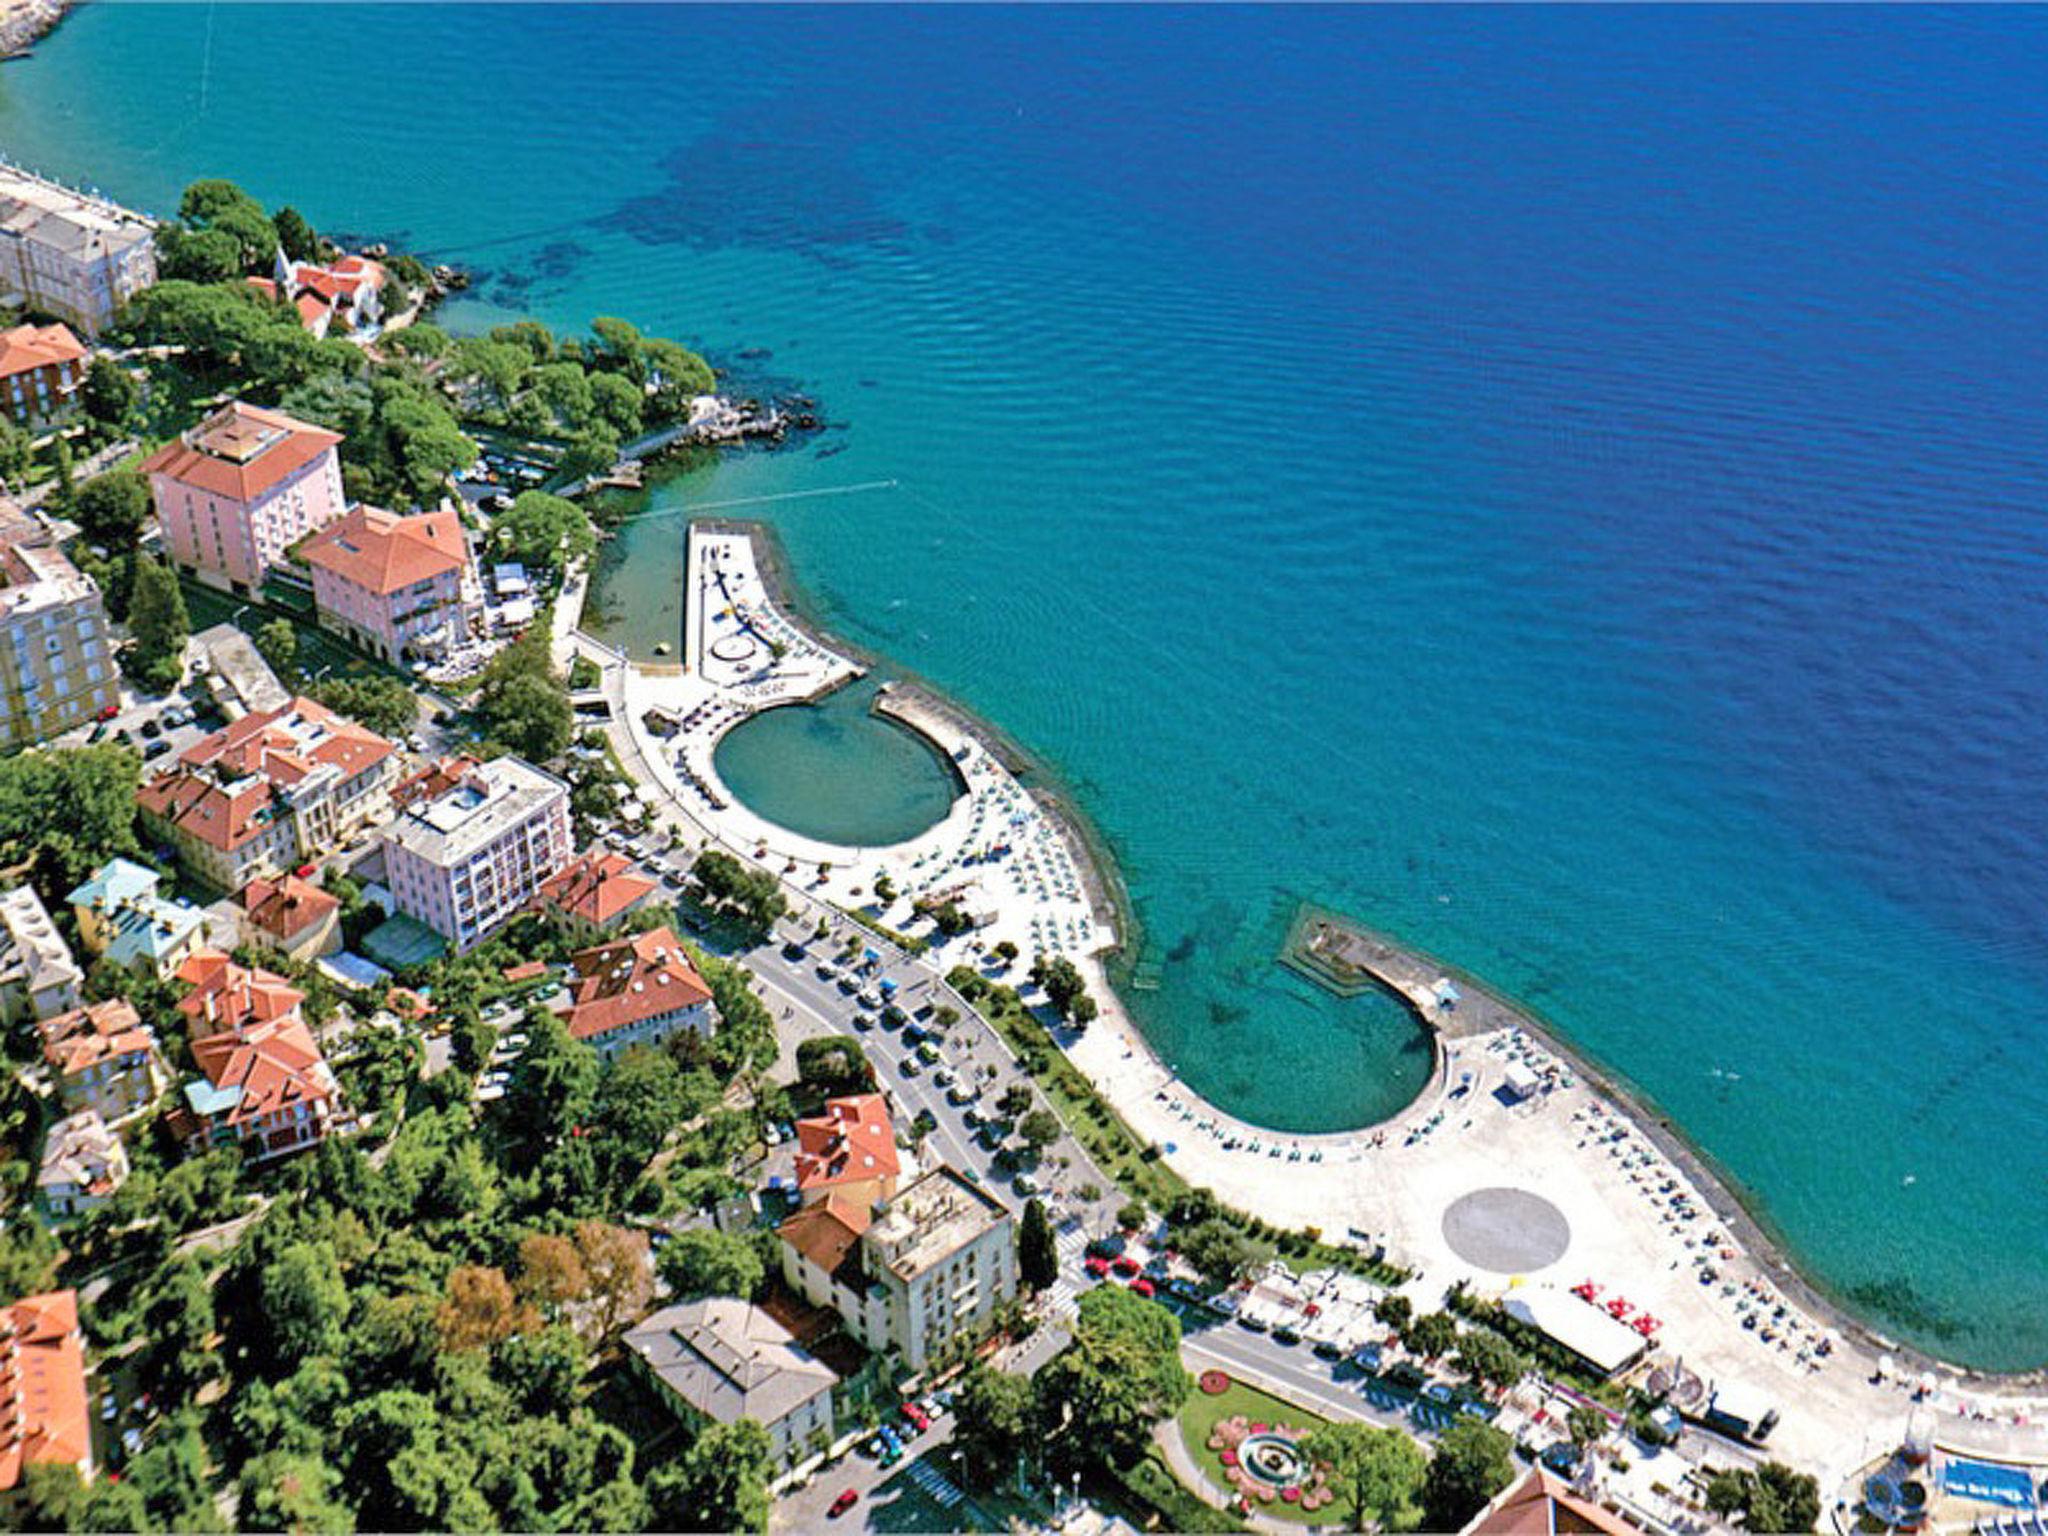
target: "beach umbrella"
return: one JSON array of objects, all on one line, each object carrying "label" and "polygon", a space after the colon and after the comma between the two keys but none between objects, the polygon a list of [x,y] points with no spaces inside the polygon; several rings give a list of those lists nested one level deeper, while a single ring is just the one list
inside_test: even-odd
[{"label": "beach umbrella", "polygon": [[1888,1354],[1881,1354],[1878,1358],[1878,1371],[1881,1376],[1888,1377],[1896,1375],[1896,1364],[1894,1358]]}]

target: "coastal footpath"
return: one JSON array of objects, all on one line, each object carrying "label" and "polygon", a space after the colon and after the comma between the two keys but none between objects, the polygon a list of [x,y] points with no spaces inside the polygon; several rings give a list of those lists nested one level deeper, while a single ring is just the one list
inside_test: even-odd
[{"label": "coastal footpath", "polygon": [[[917,904],[938,897],[973,905],[976,925],[954,936],[936,935],[924,962],[940,977],[961,963],[1000,979],[999,945],[1069,959],[1084,976],[1101,1013],[1087,1028],[1056,1030],[1058,1043],[1119,1114],[1184,1180],[1278,1227],[1369,1234],[1414,1275],[1407,1288],[1420,1311],[1457,1285],[1492,1298],[1591,1291],[1643,1321],[1658,1360],[1706,1383],[1760,1397],[1780,1415],[1769,1448],[1838,1487],[1900,1443],[1916,1414],[1948,1450],[2010,1462],[2048,1463],[2048,1397],[2035,1381],[1960,1373],[1870,1332],[1814,1294],[1708,1166],[1648,1109],[1576,1058],[1525,1012],[1427,957],[1375,936],[1364,940],[1372,982],[1398,994],[1431,1033],[1436,1064],[1426,1089],[1389,1123],[1326,1135],[1279,1134],[1234,1118],[1191,1092],[1151,1050],[1114,991],[1106,962],[1120,940],[1108,884],[1064,814],[1018,780],[1016,753],[954,706],[916,688],[876,707],[929,739],[959,771],[963,790],[938,826],[894,848],[842,848],[787,832],[746,809],[716,776],[716,740],[751,714],[820,697],[865,670],[866,662],[798,615],[765,536],[740,524],[696,524],[690,531],[685,645],[677,663],[639,664],[577,630],[574,609],[557,613],[559,661],[580,654],[600,663],[622,753],[649,799],[796,889],[889,930],[912,923]],[[1022,851],[988,860],[990,843]],[[1491,1237],[1473,1241],[1474,1211]]]}]

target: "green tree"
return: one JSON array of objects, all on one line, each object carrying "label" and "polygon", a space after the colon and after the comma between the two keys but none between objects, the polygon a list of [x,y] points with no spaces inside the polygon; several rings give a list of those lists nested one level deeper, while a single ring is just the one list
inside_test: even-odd
[{"label": "green tree", "polygon": [[1073,1019],[1077,1002],[1088,995],[1085,980],[1072,961],[1063,956],[1050,957],[1041,953],[1035,958],[1030,974],[1031,981],[1041,987],[1055,1010],[1062,1019]]},{"label": "green tree", "polygon": [[311,225],[299,211],[288,205],[279,208],[272,216],[272,223],[277,242],[288,259],[295,261],[316,261],[320,254],[319,238]]},{"label": "green tree", "polygon": [[142,1359],[143,1374],[155,1393],[169,1401],[183,1401],[219,1372],[221,1362],[210,1346],[216,1324],[212,1288],[199,1264],[187,1256],[176,1260],[153,1277],[150,1294],[143,1311],[145,1346]]},{"label": "green tree", "polygon": [[1144,1451],[1152,1424],[1178,1411],[1191,1386],[1179,1357],[1180,1327],[1172,1312],[1121,1287],[1100,1287],[1081,1296],[1071,1345],[1038,1373],[1034,1386],[1038,1410],[1055,1454],[1067,1465],[1127,1466]]},{"label": "green tree", "polygon": [[256,648],[263,658],[282,679],[289,679],[295,674],[298,644],[296,628],[287,618],[279,617],[265,622],[257,630],[253,639]]},{"label": "green tree", "polygon": [[68,439],[60,432],[50,439],[50,456],[53,478],[53,485],[49,500],[52,511],[69,518],[75,510],[77,497],[73,454]]},{"label": "green tree", "polygon": [[1047,1109],[1040,1108],[1024,1116],[1019,1122],[1018,1133],[1034,1152],[1041,1152],[1056,1141],[1061,1133],[1061,1126],[1057,1116]]},{"label": "green tree", "polygon": [[682,1454],[653,1474],[646,1487],[658,1528],[670,1530],[765,1533],[771,1508],[766,1486],[772,1469],[771,1444],[766,1430],[754,1420],[743,1418],[731,1424],[708,1424]]},{"label": "green tree", "polygon": [[187,230],[165,225],[156,235],[160,279],[212,284],[230,281],[242,273],[242,247],[232,233],[215,230]]},{"label": "green tree", "polygon": [[610,472],[617,462],[621,445],[620,437],[607,426],[595,424],[571,435],[558,464],[559,472],[573,480],[602,475]]},{"label": "green tree", "polygon": [[260,1273],[260,1293],[271,1342],[284,1364],[298,1364],[315,1355],[337,1353],[343,1341],[343,1327],[349,1308],[349,1291],[333,1246],[328,1241],[290,1243]]},{"label": "green tree", "polygon": [[1018,1466],[1035,1437],[1034,1393],[1030,1378],[995,1370],[980,1360],[971,1364],[955,1386],[953,1446],[961,1452],[963,1470],[971,1485],[990,1490]]},{"label": "green tree", "polygon": [[1219,1217],[1211,1217],[1177,1233],[1176,1242],[1180,1254],[1198,1270],[1213,1289],[1220,1289],[1235,1282],[1253,1258],[1252,1246],[1234,1224]]},{"label": "green tree", "polygon": [[278,242],[278,232],[257,201],[231,181],[210,178],[189,184],[181,198],[179,216],[191,229],[215,231],[233,238],[237,244],[240,271],[256,271],[268,268]]},{"label": "green tree", "polygon": [[764,1284],[766,1268],[755,1245],[742,1235],[725,1233],[709,1228],[692,1228],[676,1235],[658,1252],[657,1272],[679,1300],[707,1296],[733,1296],[751,1300]]},{"label": "green tree", "polygon": [[402,737],[413,729],[419,714],[419,697],[399,678],[378,673],[357,678],[329,677],[308,685],[307,692],[321,703],[387,737]]},{"label": "green tree", "polygon": [[805,1039],[797,1045],[796,1062],[799,1080],[827,1096],[841,1096],[869,1091],[874,1085],[873,1071],[858,1040],[852,1036],[832,1035]]},{"label": "green tree", "polygon": [[472,382],[489,403],[501,412],[508,409],[534,367],[533,354],[524,346],[491,338],[471,337],[455,342],[453,350],[451,372],[456,379]]},{"label": "green tree", "polygon": [[1567,1414],[1567,1426],[1573,1447],[1582,1452],[1597,1442],[1609,1432],[1611,1425],[1605,1413],[1590,1404],[1577,1404]]},{"label": "green tree", "polygon": [[1499,1335],[1476,1329],[1466,1333],[1459,1338],[1456,1362],[1459,1368],[1476,1380],[1509,1387],[1529,1370],[1529,1359]]},{"label": "green tree", "polygon": [[630,379],[617,374],[603,373],[591,377],[590,385],[596,417],[623,440],[632,438],[641,431],[644,406],[642,391]]},{"label": "green tree", "polygon": [[590,381],[580,364],[571,362],[553,362],[537,367],[532,373],[531,386],[536,396],[551,412],[555,421],[566,434],[590,428],[596,418],[594,397]]},{"label": "green tree", "polygon": [[713,371],[702,357],[674,342],[658,338],[646,338],[641,345],[641,354],[649,369],[649,378],[656,385],[653,403],[655,411],[664,418],[687,417],[694,397],[712,393],[717,386]]},{"label": "green tree", "polygon": [[575,502],[542,492],[530,490],[519,493],[511,507],[497,517],[492,530],[493,545],[506,557],[543,570],[559,570],[592,554],[596,547],[596,534],[588,517]]},{"label": "green tree", "polygon": [[1398,1332],[1406,1329],[1414,1314],[1411,1299],[1398,1292],[1388,1292],[1374,1303],[1373,1312],[1376,1319],[1386,1326]]},{"label": "green tree", "polygon": [[25,489],[33,473],[35,458],[34,440],[30,434],[16,423],[10,414],[0,413],[0,480],[7,489],[18,492]]},{"label": "green tree", "polygon": [[239,1481],[240,1495],[239,1522],[243,1530],[291,1531],[296,1536],[350,1536],[354,1529],[354,1517],[343,1496],[340,1474],[317,1455],[271,1450],[244,1464]]},{"label": "green tree", "polygon": [[1415,1318],[1403,1331],[1402,1340],[1405,1346],[1415,1353],[1433,1359],[1450,1351],[1458,1342],[1459,1335],[1456,1320],[1448,1312],[1439,1311]]},{"label": "green tree", "polygon": [[1056,1242],[1044,1206],[1038,1198],[1032,1198],[1027,1202],[1018,1234],[1018,1262],[1020,1279],[1033,1291],[1043,1291],[1056,1281],[1058,1270]]},{"label": "green tree", "polygon": [[135,541],[149,512],[150,499],[147,485],[141,476],[131,469],[113,469],[87,480],[78,489],[73,517],[87,541],[117,550]]},{"label": "green tree", "polygon": [[550,656],[550,628],[546,622],[536,622],[517,641],[501,650],[480,674],[476,707],[489,737],[531,761],[544,762],[563,752],[573,735],[573,717],[565,684],[553,668]]},{"label": "green tree", "polygon": [[1773,1533],[1813,1531],[1821,1513],[1816,1479],[1773,1460],[1754,1470],[1727,1470],[1716,1473],[1707,1485],[1706,1501],[1710,1510],[1722,1516],[1741,1515],[1746,1530]]},{"label": "green tree", "polygon": [[181,678],[183,650],[191,630],[180,586],[169,566],[156,558],[141,558],[136,561],[129,611],[129,625],[133,643],[133,675],[152,691],[166,691]]},{"label": "green tree", "polygon": [[140,402],[140,388],[131,373],[109,357],[95,357],[88,368],[80,393],[82,406],[89,419],[106,427],[117,430],[125,426]]},{"label": "green tree", "polygon": [[1404,1431],[1352,1422],[1327,1423],[1303,1442],[1303,1452],[1312,1460],[1328,1464],[1335,1489],[1348,1500],[1351,1528],[1364,1529],[1368,1520],[1382,1531],[1413,1531],[1422,1520],[1421,1498],[1429,1463],[1423,1448]]},{"label": "green tree", "polygon": [[1490,1499],[1507,1487],[1515,1475],[1511,1440],[1499,1430],[1479,1420],[1461,1415],[1440,1437],[1424,1481],[1422,1504],[1428,1529],[1451,1531],[1461,1529]]}]

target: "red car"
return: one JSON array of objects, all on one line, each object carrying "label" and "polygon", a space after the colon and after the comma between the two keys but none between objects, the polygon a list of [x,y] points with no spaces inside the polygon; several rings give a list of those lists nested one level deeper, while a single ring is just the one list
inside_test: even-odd
[{"label": "red car", "polygon": [[1086,1259],[1084,1266],[1087,1273],[1092,1277],[1099,1279],[1103,1278],[1108,1274],[1110,1266],[1107,1259],[1097,1256]]},{"label": "red car", "polygon": [[1149,1279],[1141,1277],[1132,1281],[1130,1288],[1133,1294],[1149,1299],[1155,1295],[1155,1287]]},{"label": "red car", "polygon": [[116,704],[109,704],[98,710],[94,717],[96,721],[105,722],[113,719],[120,714],[120,706]]},{"label": "red car", "polygon": [[1125,1255],[1116,1258],[1113,1262],[1113,1268],[1118,1275],[1128,1278],[1139,1274],[1141,1267],[1138,1261],[1132,1257]]},{"label": "red car", "polygon": [[852,1507],[860,1498],[857,1490],[849,1488],[842,1491],[829,1506],[828,1517],[836,1519]]},{"label": "red car", "polygon": [[921,1434],[930,1427],[930,1418],[916,1402],[906,1401],[901,1406],[901,1415]]}]

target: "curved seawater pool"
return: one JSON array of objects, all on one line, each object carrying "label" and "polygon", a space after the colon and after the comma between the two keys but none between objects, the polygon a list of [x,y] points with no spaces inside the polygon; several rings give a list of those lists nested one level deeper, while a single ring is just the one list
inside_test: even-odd
[{"label": "curved seawater pool", "polygon": [[720,739],[713,753],[716,772],[733,795],[755,813],[801,836],[849,848],[880,848],[912,840],[941,821],[960,792],[960,780],[942,754],[926,738],[868,709],[880,681],[871,675],[816,702],[771,708],[738,724]]}]

